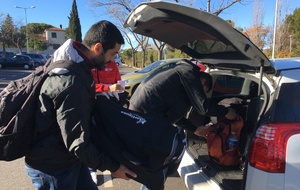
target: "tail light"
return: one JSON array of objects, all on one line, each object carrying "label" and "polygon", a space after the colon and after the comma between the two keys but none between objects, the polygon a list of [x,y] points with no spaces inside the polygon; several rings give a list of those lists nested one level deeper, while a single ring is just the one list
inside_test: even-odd
[{"label": "tail light", "polygon": [[285,173],[286,157],[286,147],[288,139],[293,135],[300,133],[300,123],[270,123],[265,125],[260,126],[256,133],[255,137],[252,141],[249,154],[249,164],[254,167],[261,170],[268,172],[275,173]]}]

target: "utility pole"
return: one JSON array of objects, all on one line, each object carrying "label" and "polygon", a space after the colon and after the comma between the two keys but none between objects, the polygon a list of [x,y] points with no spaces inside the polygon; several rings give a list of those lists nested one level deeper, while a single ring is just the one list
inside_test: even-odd
[{"label": "utility pole", "polygon": [[272,59],[276,58],[275,57],[275,51],[276,37],[277,20],[278,8],[278,0],[276,0],[275,14],[274,21],[274,25],[273,38],[273,42],[272,55]]},{"label": "utility pole", "polygon": [[28,9],[32,9],[36,7],[37,6],[32,6],[24,8],[25,7],[15,6],[15,8],[17,8],[24,9],[25,11],[25,17],[26,27],[25,25],[26,31],[26,49],[28,54],[29,52],[29,39],[27,25],[27,11],[26,10]]}]

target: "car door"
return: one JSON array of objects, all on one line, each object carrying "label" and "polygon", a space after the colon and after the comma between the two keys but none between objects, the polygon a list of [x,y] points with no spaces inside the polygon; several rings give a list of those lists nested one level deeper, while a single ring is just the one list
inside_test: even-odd
[{"label": "car door", "polygon": [[8,65],[6,66],[11,67],[18,67],[19,63],[19,59],[18,56],[14,56],[13,58],[9,58],[8,63]]},{"label": "car door", "polygon": [[17,56],[16,59],[16,65],[15,66],[19,67],[23,67],[23,66],[26,61],[26,57],[24,56]]}]

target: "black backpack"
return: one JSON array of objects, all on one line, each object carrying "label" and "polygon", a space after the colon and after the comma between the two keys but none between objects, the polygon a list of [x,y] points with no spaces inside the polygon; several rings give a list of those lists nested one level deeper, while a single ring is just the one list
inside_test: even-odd
[{"label": "black backpack", "polygon": [[174,165],[178,165],[181,159],[185,149],[185,136],[183,132],[179,130],[171,124],[164,118],[156,115],[149,115],[137,112],[124,108],[123,106],[112,101],[103,96],[98,96],[96,102],[91,127],[91,138],[93,143],[100,149],[117,161],[121,163],[137,174],[137,178],[132,178],[132,179],[145,185],[151,190],[162,189],[167,175],[166,168]]},{"label": "black backpack", "polygon": [[0,160],[11,161],[23,157],[27,152],[29,150],[34,139],[34,132],[35,120],[34,118],[38,103],[38,98],[41,87],[43,83],[48,76],[48,72],[55,68],[62,68],[71,69],[77,63],[70,61],[58,61],[53,63],[50,59],[44,66],[37,67],[35,71],[23,78],[12,81],[0,92]]}]

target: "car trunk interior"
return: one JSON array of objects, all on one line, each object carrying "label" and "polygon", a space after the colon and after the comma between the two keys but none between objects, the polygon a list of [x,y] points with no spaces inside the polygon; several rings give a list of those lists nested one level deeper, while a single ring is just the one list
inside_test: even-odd
[{"label": "car trunk interior", "polygon": [[[222,166],[213,161],[210,157],[208,153],[206,139],[202,137],[197,136],[191,132],[186,131],[187,139],[187,151],[206,175],[219,184],[221,188],[228,190],[234,189],[235,190],[240,189],[243,185],[244,162],[236,166]],[[263,96],[258,96],[258,83],[252,81],[249,86],[249,93],[245,95],[241,95],[235,88],[227,86],[227,88],[223,88],[221,91],[223,90],[224,94],[214,88],[216,88],[216,83],[214,84],[213,97],[212,99],[217,102],[225,98],[239,98],[243,100],[240,104],[230,104],[244,120],[244,125],[241,132],[240,137],[240,144],[239,149],[241,154],[244,153],[250,138],[253,129],[257,120],[260,107],[263,105]],[[200,126],[206,123],[211,122],[212,117],[203,116],[198,114],[192,108],[188,115],[189,120],[191,120],[195,126]],[[235,83],[232,80],[230,83],[231,84]]]}]

